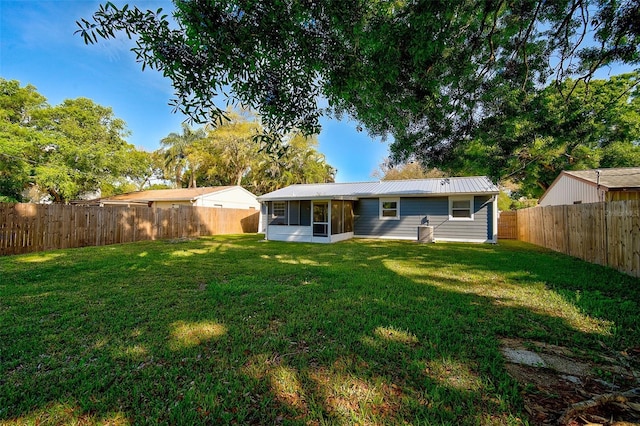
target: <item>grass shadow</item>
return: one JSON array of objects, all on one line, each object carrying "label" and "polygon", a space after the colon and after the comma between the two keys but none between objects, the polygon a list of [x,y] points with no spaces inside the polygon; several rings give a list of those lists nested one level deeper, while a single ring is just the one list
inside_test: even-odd
[{"label": "grass shadow", "polygon": [[[453,244],[421,245],[403,242],[346,241],[332,246],[265,242],[258,236],[226,236],[194,240],[149,242],[61,251],[56,259],[31,263],[20,256],[0,259],[0,319],[3,326],[0,331],[0,418],[10,424],[51,420],[60,409],[89,424],[117,418],[119,423],[228,424],[383,424],[387,423],[518,424],[524,420],[518,386],[506,373],[499,347],[499,337],[524,337],[570,345],[593,345],[601,341],[618,349],[640,344],[637,331],[627,325],[637,321],[638,304],[637,291],[623,291],[638,282],[613,271],[525,245],[514,244],[494,246]],[[626,303],[618,312],[599,312],[592,308],[622,301]],[[581,280],[589,278],[578,301],[573,299]],[[587,291],[592,302],[583,302]]]}]

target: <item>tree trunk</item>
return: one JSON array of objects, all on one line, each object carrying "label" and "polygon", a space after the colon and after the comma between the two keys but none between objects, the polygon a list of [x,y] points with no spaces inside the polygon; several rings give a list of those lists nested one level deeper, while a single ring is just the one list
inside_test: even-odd
[{"label": "tree trunk", "polygon": [[176,188],[181,188],[182,184],[182,176],[181,169],[179,168],[177,168],[175,174],[175,180]]},{"label": "tree trunk", "polygon": [[48,193],[53,197],[54,201],[55,204],[63,203],[66,201],[64,200],[63,200],[59,193],[53,189],[48,189]]}]

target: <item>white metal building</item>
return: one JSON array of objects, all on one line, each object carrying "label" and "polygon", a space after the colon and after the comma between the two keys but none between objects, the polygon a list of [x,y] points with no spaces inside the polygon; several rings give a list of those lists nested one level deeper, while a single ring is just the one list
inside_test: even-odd
[{"label": "white metal building", "polygon": [[629,200],[634,199],[640,199],[640,167],[596,169],[577,171],[564,171],[557,177],[538,202],[540,206],[561,205]]},{"label": "white metal building", "polygon": [[118,195],[97,200],[102,205],[145,205],[158,208],[170,208],[182,205],[188,205],[200,207],[210,207],[260,210],[260,204],[254,194],[239,186],[219,186],[215,187],[187,188],[176,189],[148,190]]}]

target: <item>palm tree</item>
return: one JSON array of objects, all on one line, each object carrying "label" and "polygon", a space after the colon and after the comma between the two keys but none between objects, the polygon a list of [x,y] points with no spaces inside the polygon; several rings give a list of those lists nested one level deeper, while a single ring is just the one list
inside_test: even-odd
[{"label": "palm tree", "polygon": [[207,133],[202,129],[192,129],[187,123],[182,123],[182,134],[175,133],[171,133],[160,141],[164,156],[164,160],[165,172],[174,177],[176,186],[180,188],[182,184],[183,172],[189,173],[189,181],[188,188],[196,187],[196,171],[194,167],[193,161],[189,162],[190,150],[196,142],[205,138]]}]

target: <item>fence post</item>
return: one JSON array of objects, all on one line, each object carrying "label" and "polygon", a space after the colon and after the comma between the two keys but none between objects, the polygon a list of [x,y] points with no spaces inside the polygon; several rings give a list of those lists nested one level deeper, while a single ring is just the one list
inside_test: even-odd
[{"label": "fence post", "polygon": [[571,240],[570,236],[568,208],[565,204],[562,209],[562,213],[564,218],[564,239],[565,249],[567,254],[571,255]]},{"label": "fence post", "polygon": [[608,210],[607,205],[609,203],[603,202],[602,209],[603,222],[604,237],[603,235],[604,255],[604,264],[607,266],[611,266],[609,262],[609,225],[608,223],[610,219]]}]

